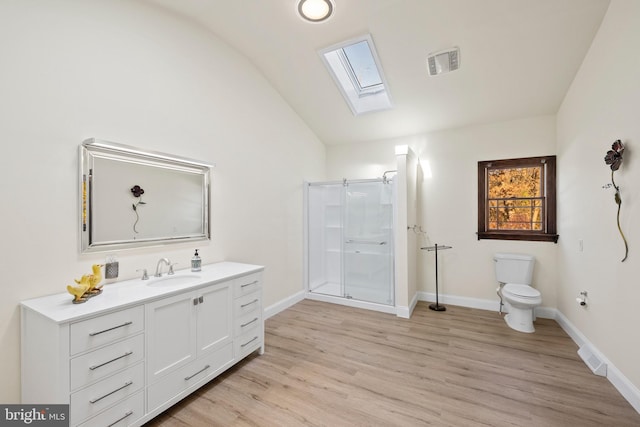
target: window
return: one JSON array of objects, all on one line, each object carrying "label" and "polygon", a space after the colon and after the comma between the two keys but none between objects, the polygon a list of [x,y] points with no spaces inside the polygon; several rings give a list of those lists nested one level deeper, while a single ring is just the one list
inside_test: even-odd
[{"label": "window", "polygon": [[371,36],[368,35],[324,49],[319,52],[320,55],[354,115],[358,115],[363,113],[388,109],[392,107],[391,101],[382,71]]},{"label": "window", "polygon": [[556,225],[555,156],[527,158],[478,162],[478,239],[490,239],[544,241],[557,242]]}]

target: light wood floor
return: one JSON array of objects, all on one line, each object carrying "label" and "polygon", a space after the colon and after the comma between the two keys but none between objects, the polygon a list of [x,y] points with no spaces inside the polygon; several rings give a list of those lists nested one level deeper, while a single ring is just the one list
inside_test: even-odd
[{"label": "light wood floor", "polygon": [[146,426],[421,426],[596,426],[640,426],[640,416],[605,378],[593,375],[576,353],[578,348],[554,320],[537,319],[535,334],[524,334],[509,329],[497,313],[448,305],[446,313],[430,311],[426,303],[419,303],[410,320],[376,312],[305,300],[266,321],[266,353],[250,357],[152,421]]}]

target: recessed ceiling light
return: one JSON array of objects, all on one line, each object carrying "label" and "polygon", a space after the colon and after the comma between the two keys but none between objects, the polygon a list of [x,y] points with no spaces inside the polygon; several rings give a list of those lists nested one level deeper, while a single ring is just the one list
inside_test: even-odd
[{"label": "recessed ceiling light", "polygon": [[300,16],[307,21],[317,23],[326,21],[332,14],[335,8],[333,0],[299,0],[298,2],[297,9]]}]

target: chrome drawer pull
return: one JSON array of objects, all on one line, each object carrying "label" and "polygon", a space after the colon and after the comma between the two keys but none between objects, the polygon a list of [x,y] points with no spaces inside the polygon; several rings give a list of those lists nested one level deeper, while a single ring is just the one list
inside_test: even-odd
[{"label": "chrome drawer pull", "polygon": [[241,327],[242,328],[243,328],[255,322],[260,319],[258,319],[257,317],[252,320],[246,323],[240,325]]},{"label": "chrome drawer pull", "polygon": [[243,348],[248,345],[254,341],[258,339],[258,336],[255,336],[254,338],[247,342],[243,344],[241,344],[241,348]]},{"label": "chrome drawer pull", "polygon": [[127,381],[123,386],[116,389],[96,399],[93,399],[89,401],[92,405],[103,399],[127,387],[133,384],[133,382],[131,381]]},{"label": "chrome drawer pull", "polygon": [[89,336],[94,336],[123,327],[133,324],[133,323],[131,320],[120,325],[110,328],[97,332],[89,333]]},{"label": "chrome drawer pull", "polygon": [[256,303],[259,302],[259,299],[256,299],[248,303],[244,304],[239,307],[244,308],[248,306]]},{"label": "chrome drawer pull", "polygon": [[133,413],[133,411],[128,411],[124,416],[112,423],[107,426],[107,427],[111,427],[115,425],[129,416],[131,416]]},{"label": "chrome drawer pull", "polygon": [[210,365],[206,365],[204,368],[197,372],[189,376],[185,377],[185,381],[187,381],[191,379],[204,371],[210,368]]},{"label": "chrome drawer pull", "polygon": [[118,360],[133,354],[133,352],[131,351],[129,351],[124,354],[108,361],[100,364],[98,365],[93,365],[89,367],[90,370],[94,370],[101,367]]},{"label": "chrome drawer pull", "polygon": [[258,283],[258,280],[257,280],[253,281],[253,282],[242,285],[241,284],[241,288],[245,288],[244,287],[253,285]]}]

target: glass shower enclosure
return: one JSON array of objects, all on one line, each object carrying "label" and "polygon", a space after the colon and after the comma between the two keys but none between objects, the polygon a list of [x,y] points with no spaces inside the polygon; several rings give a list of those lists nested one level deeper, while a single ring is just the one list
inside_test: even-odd
[{"label": "glass shower enclosure", "polygon": [[326,183],[307,183],[307,297],[345,304],[360,302],[394,307],[394,250],[393,239],[394,187],[393,180],[375,179]]}]

